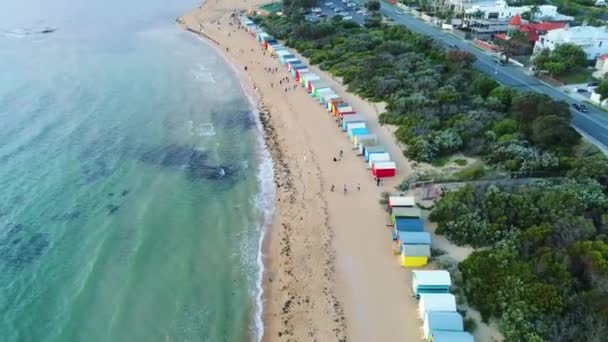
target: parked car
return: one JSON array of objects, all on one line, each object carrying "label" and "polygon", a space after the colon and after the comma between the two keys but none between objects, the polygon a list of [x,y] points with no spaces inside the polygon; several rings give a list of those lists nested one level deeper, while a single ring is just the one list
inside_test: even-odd
[{"label": "parked car", "polygon": [[342,12],[343,10],[343,9],[339,7],[335,7],[337,8],[334,8],[334,12],[337,13]]},{"label": "parked car", "polygon": [[587,86],[590,87],[594,87],[599,86],[599,82],[594,81],[592,82],[587,83]]},{"label": "parked car", "polygon": [[342,0],[340,1],[344,4],[346,4],[350,1],[348,0]]},{"label": "parked car", "polygon": [[325,6],[330,7],[332,7],[334,5],[333,2],[329,1],[327,2],[325,2]]},{"label": "parked car", "polygon": [[344,16],[342,20],[345,21],[349,21],[353,19],[352,16]]},{"label": "parked car", "polygon": [[575,92],[580,93],[587,92],[587,89],[578,87],[575,87],[574,90]]},{"label": "parked car", "polygon": [[395,13],[399,15],[405,14],[404,13],[404,12],[400,10],[395,10]]},{"label": "parked car", "polygon": [[585,106],[587,105],[581,104],[580,107],[580,111],[583,113],[589,113],[589,109]]},{"label": "parked car", "polygon": [[349,13],[345,11],[341,12],[337,14],[340,15],[344,17],[349,16]]},{"label": "parked car", "polygon": [[352,2],[348,2],[350,3],[347,3],[347,7],[352,8],[356,7],[356,4]]}]

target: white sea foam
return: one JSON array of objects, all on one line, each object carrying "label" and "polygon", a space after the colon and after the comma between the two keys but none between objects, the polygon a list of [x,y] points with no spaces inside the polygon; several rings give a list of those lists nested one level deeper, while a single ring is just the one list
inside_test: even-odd
[{"label": "white sea foam", "polygon": [[201,125],[197,129],[199,137],[200,136],[205,136],[209,137],[217,135],[216,134],[214,127],[215,126],[211,123],[206,123]]},{"label": "white sea foam", "polygon": [[205,66],[201,64],[198,64],[196,69],[191,70],[192,75],[193,75],[196,80],[204,83],[208,83],[215,84],[216,82],[212,72],[207,70]]}]

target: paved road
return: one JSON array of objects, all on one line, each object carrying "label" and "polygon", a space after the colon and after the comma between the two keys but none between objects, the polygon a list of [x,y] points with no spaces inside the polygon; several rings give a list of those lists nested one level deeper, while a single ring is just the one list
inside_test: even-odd
[{"label": "paved road", "polygon": [[[532,90],[546,94],[557,100],[561,100],[570,104],[575,103],[582,104],[559,90],[542,83],[537,79],[524,73],[521,68],[509,65],[499,66],[493,58],[466,41],[445,32],[438,28],[431,26],[419,19],[407,13],[401,14],[396,13],[397,8],[389,4],[382,2],[380,12],[384,15],[393,19],[395,23],[405,25],[411,30],[431,37],[447,46],[451,45],[474,54],[478,59],[473,65],[483,73],[495,79],[502,84],[524,90]],[[608,155],[608,115],[594,108],[589,108],[591,113],[583,114],[573,110],[572,126],[599,148]],[[358,22],[363,22],[363,19],[353,18]],[[360,4],[364,4],[363,0],[356,0]]]}]

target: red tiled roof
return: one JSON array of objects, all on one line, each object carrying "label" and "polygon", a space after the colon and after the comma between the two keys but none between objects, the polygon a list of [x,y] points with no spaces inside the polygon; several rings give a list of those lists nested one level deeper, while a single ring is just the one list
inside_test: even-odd
[{"label": "red tiled roof", "polygon": [[606,54],[599,56],[598,59],[604,60],[608,60],[608,54]]},{"label": "red tiled roof", "polygon": [[513,16],[509,22],[509,25],[521,25],[522,23],[522,22],[521,18],[519,14],[515,14],[517,15]]},{"label": "red tiled roof", "polygon": [[522,25],[520,31],[525,32],[534,30],[536,31],[543,32],[547,32],[551,30],[559,29],[560,28],[564,28],[566,25],[566,23],[560,22],[543,22],[539,23],[531,23]]}]

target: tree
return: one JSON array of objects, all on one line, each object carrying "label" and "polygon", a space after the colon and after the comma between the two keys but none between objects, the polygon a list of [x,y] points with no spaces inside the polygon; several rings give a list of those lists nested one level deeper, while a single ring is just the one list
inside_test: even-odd
[{"label": "tree", "polygon": [[463,66],[469,66],[476,61],[476,57],[471,53],[467,51],[461,50],[449,50],[446,54],[446,58],[448,62],[456,68],[459,68]]},{"label": "tree", "polygon": [[570,43],[560,45],[553,50],[551,54],[553,59],[560,62],[564,63],[567,70],[572,70],[578,67],[584,67],[587,65],[587,61],[586,54],[580,46]]},{"label": "tree", "polygon": [[531,137],[532,141],[541,146],[550,148],[551,147],[563,146],[568,147],[574,146],[578,141],[580,137],[570,126],[569,122],[564,119],[564,118],[553,115],[545,115],[547,116],[542,116],[535,119],[532,125],[532,133]]},{"label": "tree", "polygon": [[481,75],[475,79],[472,84],[474,89],[484,98],[488,97],[493,90],[499,86],[499,84],[494,80],[488,77],[482,76]]},{"label": "tree", "polygon": [[380,1],[376,0],[370,0],[365,3],[365,7],[371,12],[376,12],[380,10],[381,6]]},{"label": "tree", "polygon": [[601,81],[601,82],[595,90],[596,93],[600,94],[601,100],[602,101],[608,98],[608,79],[605,79]]}]

